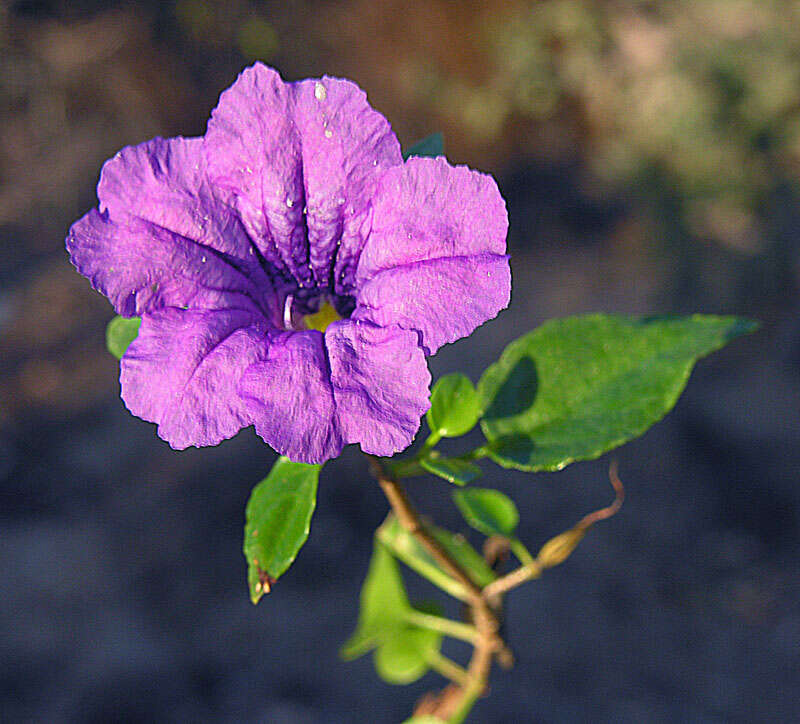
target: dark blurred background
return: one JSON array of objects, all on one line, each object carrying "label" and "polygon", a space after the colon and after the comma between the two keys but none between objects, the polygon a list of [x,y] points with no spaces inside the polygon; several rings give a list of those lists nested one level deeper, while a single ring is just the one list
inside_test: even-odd
[{"label": "dark blurred background", "polygon": [[[275,457],[250,430],[214,448],[173,453],[148,424],[129,416],[118,397],[117,364],[104,350],[104,328],[113,310],[69,265],[62,243],[69,224],[93,205],[100,164],[122,146],[158,136],[201,134],[219,93],[254,59],[265,60],[291,80],[325,73],[353,78],[393,125],[404,146],[435,130],[444,131],[449,159],[493,173],[509,203],[514,296],[510,308],[467,340],[445,347],[430,363],[434,375],[463,368],[475,380],[507,342],[552,316],[588,311],[741,313],[762,319],[762,331],[701,362],[674,414],[617,454],[629,497],[621,515],[595,529],[566,564],[510,597],[507,628],[519,665],[493,676],[492,695],[475,709],[475,722],[800,722],[800,321],[800,2],[771,0],[583,1],[426,0],[101,2],[0,2],[0,719],[10,722],[400,722],[420,694],[441,684],[434,674],[406,690],[381,683],[368,658],[343,665],[336,651],[355,624],[357,593],[368,562],[370,536],[387,507],[354,450],[325,467],[309,541],[275,591],[254,608],[248,600],[241,537],[245,501]],[[534,547],[610,499],[605,459],[546,475],[522,475],[486,466],[486,483],[511,493],[522,509],[522,537]],[[444,482],[421,480],[410,484],[412,495],[444,524],[463,530]],[[408,574],[415,595],[434,593]]]}]

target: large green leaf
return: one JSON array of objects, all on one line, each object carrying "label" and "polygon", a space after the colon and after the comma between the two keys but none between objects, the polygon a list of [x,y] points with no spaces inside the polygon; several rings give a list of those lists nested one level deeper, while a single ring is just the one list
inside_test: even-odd
[{"label": "large green leaf", "polygon": [[[392,552],[400,560],[418,573],[455,597],[465,600],[468,596],[462,584],[445,572],[422,545],[410,534],[406,531],[394,516],[390,516],[380,527],[377,532],[378,537]],[[496,575],[482,557],[463,536],[430,525],[426,528],[468,574],[479,587],[483,587],[495,579]]]},{"label": "large green leaf", "polygon": [[432,454],[437,451],[433,451],[430,455],[419,460],[420,466],[425,470],[456,485],[463,486],[479,478],[482,474],[482,470],[475,464],[456,458],[445,458]]},{"label": "large green leaf", "polygon": [[557,470],[576,460],[592,459],[645,432],[674,406],[697,359],[725,345],[729,340],[755,329],[756,324],[739,318],[696,315],[685,318],[634,318],[596,314],[550,321],[508,345],[498,362],[487,369],[477,386],[485,408],[482,424],[492,458],[503,466],[529,470]]},{"label": "large green leaf", "polygon": [[442,635],[434,631],[415,627],[404,627],[389,635],[381,646],[375,651],[374,660],[376,670],[385,682],[395,684],[408,684],[418,679],[428,671],[430,658],[438,652],[441,645]]},{"label": "large green leaf", "polygon": [[472,382],[464,375],[459,373],[446,374],[438,380],[434,386],[431,395],[431,406],[427,414],[427,421],[432,433],[441,437],[455,437],[463,435],[470,431],[478,422],[481,413],[479,397]]},{"label": "large green leaf", "polygon": [[428,136],[414,144],[403,154],[403,158],[407,159],[413,156],[421,156],[434,157],[444,155],[444,138],[442,132],[437,132]]},{"label": "large green leaf", "polygon": [[513,501],[504,494],[497,490],[485,488],[468,488],[453,492],[454,500],[468,524],[475,529],[487,536],[498,535],[509,538],[513,536],[520,517]]},{"label": "large green leaf", "polygon": [[118,359],[121,359],[128,347],[137,338],[141,320],[139,317],[126,318],[121,316],[115,316],[108,324],[106,330],[106,345],[109,352]]},{"label": "large green leaf", "polygon": [[246,524],[243,550],[248,564],[248,579],[252,603],[257,603],[263,594],[268,593],[272,585],[289,567],[308,537],[311,518],[315,507],[317,486],[321,466],[293,462],[282,456],[275,463],[268,476],[253,489],[246,508]]},{"label": "large green leaf", "polygon": [[342,657],[347,660],[359,657],[379,644],[381,640],[403,626],[407,613],[411,610],[397,563],[391,554],[383,544],[376,540],[368,573],[361,590],[359,618],[357,627],[355,632],[341,650]]}]

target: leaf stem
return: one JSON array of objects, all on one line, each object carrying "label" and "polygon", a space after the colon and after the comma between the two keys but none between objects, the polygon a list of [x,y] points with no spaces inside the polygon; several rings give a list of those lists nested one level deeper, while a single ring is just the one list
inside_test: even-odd
[{"label": "leaf stem", "polygon": [[466,688],[471,683],[467,670],[436,650],[431,650],[427,655],[426,660],[430,667],[446,678]]},{"label": "leaf stem", "polygon": [[518,539],[510,539],[509,546],[522,565],[529,565],[534,563],[535,559],[524,544]]},{"label": "leaf stem", "polygon": [[479,636],[477,629],[473,626],[468,624],[438,616],[425,613],[415,610],[406,613],[406,621],[420,627],[436,631],[448,636],[474,644],[477,640]]},{"label": "leaf stem", "polygon": [[441,432],[433,430],[424,443],[422,447],[416,456],[416,459],[422,458],[435,447],[436,444],[441,440],[442,436]]}]

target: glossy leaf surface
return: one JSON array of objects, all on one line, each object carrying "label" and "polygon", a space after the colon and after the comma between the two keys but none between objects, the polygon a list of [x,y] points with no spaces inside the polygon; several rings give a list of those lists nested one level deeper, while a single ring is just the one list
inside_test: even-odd
[{"label": "glossy leaf surface", "polygon": [[482,470],[476,465],[466,461],[453,458],[445,458],[430,456],[421,459],[419,462],[421,467],[427,471],[453,484],[461,486],[466,485],[482,476]]},{"label": "glossy leaf surface", "polygon": [[509,497],[499,491],[486,488],[469,488],[452,493],[455,503],[470,526],[487,536],[498,535],[509,538],[513,537],[519,518],[517,507]]},{"label": "glossy leaf surface", "polygon": [[479,397],[473,384],[465,375],[458,373],[452,373],[441,377],[434,386],[431,395],[431,406],[427,413],[427,419],[431,432],[442,437],[455,437],[463,435],[470,431],[478,422],[481,413]]},{"label": "glossy leaf surface", "polygon": [[253,489],[246,508],[245,536],[243,549],[248,565],[248,580],[252,602],[257,603],[263,594],[268,593],[272,585],[290,566],[309,534],[311,518],[316,504],[317,483],[321,466],[293,462],[282,456],[275,463],[268,476]]},{"label": "glossy leaf surface", "polygon": [[498,362],[488,368],[477,385],[485,410],[481,425],[490,445],[490,456],[501,465],[530,471],[559,469],[576,460],[593,459],[643,433],[674,406],[687,381],[696,360],[757,327],[753,322],[737,318],[696,315],[684,318],[635,318],[595,314],[550,321],[508,345]]}]

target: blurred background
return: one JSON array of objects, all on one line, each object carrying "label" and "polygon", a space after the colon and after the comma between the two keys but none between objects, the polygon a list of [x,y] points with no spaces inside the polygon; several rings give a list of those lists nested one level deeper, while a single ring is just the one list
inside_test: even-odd
[{"label": "blurred background", "polygon": [[[492,695],[475,709],[475,722],[791,722],[800,720],[800,303],[800,2],[772,0],[541,0],[425,0],[138,2],[21,0],[0,3],[0,570],[0,718],[9,722],[400,722],[420,695],[442,683],[432,674],[410,688],[386,686],[374,674],[369,657],[343,665],[336,651],[355,624],[357,593],[368,563],[370,536],[387,506],[354,450],[325,467],[309,542],[271,595],[254,608],[248,600],[241,544],[244,503],[275,457],[249,429],[216,448],[173,453],[149,425],[127,414],[118,396],[117,363],[104,350],[104,329],[113,309],[69,264],[62,244],[69,224],[94,205],[100,164],[120,148],[159,135],[200,135],[219,94],[245,65],[261,58],[289,79],[328,74],[354,78],[392,124],[404,147],[435,130],[444,131],[448,158],[494,174],[508,202],[514,291],[511,307],[468,339],[444,348],[430,363],[434,376],[461,368],[475,380],[507,342],[552,316],[588,311],[740,313],[762,319],[762,331],[701,362],[673,415],[617,454],[629,497],[620,515],[596,528],[567,563],[510,597],[507,628],[519,665],[493,676]],[[512,494],[522,510],[521,537],[533,547],[609,501],[608,458],[547,475],[524,475],[487,467],[486,483]],[[411,482],[411,494],[442,523],[470,535],[454,510],[445,482]],[[434,593],[409,573],[409,587],[423,598]]]}]

